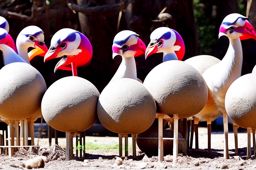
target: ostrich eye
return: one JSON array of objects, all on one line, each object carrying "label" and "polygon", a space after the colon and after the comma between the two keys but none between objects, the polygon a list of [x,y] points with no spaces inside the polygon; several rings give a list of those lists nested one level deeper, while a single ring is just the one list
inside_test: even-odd
[{"label": "ostrich eye", "polygon": [[61,45],[60,43],[60,47],[64,49],[65,47],[66,49],[66,43],[62,43]]},{"label": "ostrich eye", "polygon": [[56,47],[51,47],[50,50],[52,50],[52,51],[56,49]]},{"label": "ostrich eye", "polygon": [[161,46],[163,43],[163,41],[161,40],[158,41],[158,46]]},{"label": "ostrich eye", "polygon": [[34,41],[35,39],[35,37],[34,36],[30,36],[29,39],[29,40]]},{"label": "ostrich eye", "polygon": [[129,45],[124,45],[124,47],[123,45],[121,49],[124,51],[127,51],[129,47],[127,46]]},{"label": "ostrich eye", "polygon": [[233,27],[231,27],[227,30],[229,30],[229,33],[233,33],[235,28]]}]

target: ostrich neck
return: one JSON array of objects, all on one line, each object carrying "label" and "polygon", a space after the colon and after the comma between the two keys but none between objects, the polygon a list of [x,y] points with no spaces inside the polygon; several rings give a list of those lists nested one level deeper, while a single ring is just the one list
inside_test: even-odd
[{"label": "ostrich neck", "polygon": [[111,81],[117,79],[122,78],[126,78],[137,79],[137,75],[136,64],[134,57],[126,58],[122,57],[122,61],[118,69],[113,77]]},{"label": "ostrich neck", "polygon": [[17,39],[17,45],[16,43],[18,53],[25,61],[29,62],[28,55],[28,47],[27,46],[22,44],[22,43],[19,42],[19,39]]},{"label": "ostrich neck", "polygon": [[178,59],[176,54],[174,53],[176,52],[170,52],[172,53],[168,52],[164,52],[163,55],[163,62],[173,60],[177,60]]},{"label": "ostrich neck", "polygon": [[229,46],[225,55],[223,59],[218,63],[214,65],[208,69],[203,73],[203,76],[214,98],[215,103],[217,104],[218,108],[222,113],[225,112],[224,102],[226,93],[231,84],[241,75],[242,63],[243,58],[241,42],[240,39],[229,39]]},{"label": "ostrich neck", "polygon": [[236,79],[241,75],[242,64],[243,60],[243,55],[241,42],[239,38],[235,39],[229,39],[229,46],[227,51],[224,57],[220,63],[222,67],[222,72],[223,70],[225,74],[222,75],[226,75],[225,79],[226,78],[228,86]]}]

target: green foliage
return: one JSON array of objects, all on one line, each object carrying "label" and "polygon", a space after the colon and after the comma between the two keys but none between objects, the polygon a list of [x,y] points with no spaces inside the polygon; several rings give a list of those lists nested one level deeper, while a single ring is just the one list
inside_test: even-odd
[{"label": "green foliage", "polygon": [[[204,1],[204,3],[200,2],[203,0],[193,0],[195,21],[196,21],[197,26],[197,31],[199,42],[199,53],[202,54],[213,54],[213,47],[217,40],[217,34],[219,26],[219,25],[216,24],[216,15],[218,15],[216,10],[217,8],[216,3],[213,1]],[[245,15],[246,7],[246,0],[238,0],[238,12],[243,15]]]},{"label": "green foliage", "polygon": [[101,143],[87,142],[85,147],[86,147],[87,152],[89,150],[95,150],[93,151],[97,150],[106,151],[111,151],[115,150],[118,151],[119,145],[118,143],[104,144]]},{"label": "green foliage", "polygon": [[194,0],[194,13],[195,19],[197,26],[197,32],[199,40],[199,49],[200,49],[199,53],[202,54],[211,54],[212,52],[212,48],[215,42],[216,42],[217,36],[215,35],[216,25],[213,24],[212,19],[212,18],[207,17],[207,15],[205,13],[205,5],[198,0]]}]

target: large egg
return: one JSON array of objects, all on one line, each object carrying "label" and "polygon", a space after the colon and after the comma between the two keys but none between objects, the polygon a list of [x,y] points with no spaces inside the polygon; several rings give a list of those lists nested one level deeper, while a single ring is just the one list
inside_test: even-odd
[{"label": "large egg", "polygon": [[102,92],[99,98],[97,109],[98,118],[103,126],[107,129],[111,131],[116,133],[127,134],[137,134],[142,132],[148,129],[152,124],[155,118],[156,109],[156,105],[151,95],[141,83],[135,80],[127,78],[122,78],[108,84]]},{"label": "large egg", "polygon": [[42,97],[46,89],[46,84],[41,74],[35,68],[30,65],[26,63],[16,62],[17,63],[12,63],[5,66],[0,70],[0,115],[3,119],[12,120],[17,120],[24,119],[32,117],[32,115],[36,113],[40,107]]},{"label": "large egg", "polygon": [[149,91],[151,93],[157,104],[159,112],[169,114],[177,114],[180,118],[184,118],[189,117],[199,112],[203,108],[206,103],[208,95],[208,91],[207,86],[203,78],[198,71],[191,66],[181,61],[171,60],[160,64],[150,71],[146,77],[143,84]]},{"label": "large egg", "polygon": [[184,61],[186,63],[192,66],[198,71],[202,74],[205,70],[212,66],[216,64],[221,61],[217,58],[209,55],[197,55],[199,56],[195,56],[188,59]]},{"label": "large egg", "polygon": [[225,107],[228,115],[233,121],[235,123],[241,127],[248,128],[246,127],[256,128],[256,79],[254,74],[247,74],[243,76],[234,81],[229,88],[226,94],[225,101]]},{"label": "large egg", "polygon": [[48,88],[43,97],[41,105],[42,114],[46,122],[51,126],[56,129],[60,131],[67,132],[81,132],[91,127],[95,120],[96,116],[96,105],[99,93],[96,87],[90,82],[80,77],[72,76],[62,78],[55,82]]}]

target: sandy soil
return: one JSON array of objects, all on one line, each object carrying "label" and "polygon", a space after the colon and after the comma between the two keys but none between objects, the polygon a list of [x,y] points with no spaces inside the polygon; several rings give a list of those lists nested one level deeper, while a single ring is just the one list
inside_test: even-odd
[{"label": "sandy soil", "polygon": [[[247,137],[246,133],[239,133],[239,156],[234,156],[234,149],[233,134],[229,133],[230,159],[226,160],[222,158],[223,149],[223,134],[219,133],[213,133],[212,138],[212,152],[210,153],[205,149],[207,146],[206,128],[200,128],[199,131],[200,136],[199,137],[200,142],[199,145],[200,149],[198,150],[193,149],[188,151],[188,155],[179,154],[177,165],[173,165],[172,159],[172,155],[166,155],[164,158],[164,162],[159,163],[156,156],[148,157],[137,148],[138,155],[135,160],[130,156],[126,158],[118,158],[118,150],[88,150],[85,159],[79,160],[65,161],[65,152],[61,147],[65,147],[65,140],[61,139],[59,142],[60,147],[57,146],[48,147],[48,143],[46,139],[39,139],[40,149],[29,150],[21,149],[16,153],[14,157],[10,158],[8,156],[0,155],[0,169],[22,169],[22,162],[31,158],[36,157],[39,155],[44,155],[46,159],[46,163],[44,169],[92,169],[256,169],[256,161],[254,155],[250,159],[246,159],[246,151]],[[115,137],[86,137],[86,142],[92,142],[104,145],[112,144],[117,144],[119,140]],[[131,144],[131,139],[128,140]]]}]

